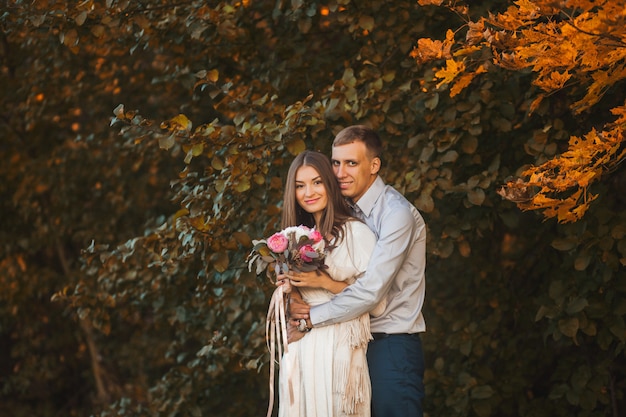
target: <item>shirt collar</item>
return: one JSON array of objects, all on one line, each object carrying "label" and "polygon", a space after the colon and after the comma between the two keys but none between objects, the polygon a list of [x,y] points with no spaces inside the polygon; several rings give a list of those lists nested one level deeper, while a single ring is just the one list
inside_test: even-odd
[{"label": "shirt collar", "polygon": [[358,207],[365,216],[369,216],[375,204],[379,197],[383,192],[385,187],[385,183],[379,175],[372,184],[355,205]]}]

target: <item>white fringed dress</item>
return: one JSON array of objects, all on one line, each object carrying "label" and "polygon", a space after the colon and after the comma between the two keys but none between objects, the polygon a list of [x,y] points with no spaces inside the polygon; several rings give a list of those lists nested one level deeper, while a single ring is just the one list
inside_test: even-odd
[{"label": "white fringed dress", "polygon": [[[300,340],[289,344],[288,351],[281,359],[279,377],[279,417],[339,417],[343,416],[360,417],[370,417],[371,388],[366,358],[367,344],[371,338],[369,314],[364,314],[358,318],[338,324],[314,328]],[[328,273],[333,279],[352,283],[365,271],[375,244],[375,236],[365,224],[357,221],[348,221],[345,226],[344,238],[326,257],[325,263],[329,266]],[[300,288],[304,300],[311,305],[316,305],[330,300],[334,294],[322,289],[310,288]],[[378,306],[373,314],[380,314],[385,306]]]}]

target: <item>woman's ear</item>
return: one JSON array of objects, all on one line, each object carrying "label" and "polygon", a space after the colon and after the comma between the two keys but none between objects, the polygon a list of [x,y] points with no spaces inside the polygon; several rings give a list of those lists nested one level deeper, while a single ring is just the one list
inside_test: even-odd
[{"label": "woman's ear", "polygon": [[381,167],[381,161],[379,157],[375,157],[371,160],[370,165],[370,173],[373,175],[377,174],[379,171]]}]

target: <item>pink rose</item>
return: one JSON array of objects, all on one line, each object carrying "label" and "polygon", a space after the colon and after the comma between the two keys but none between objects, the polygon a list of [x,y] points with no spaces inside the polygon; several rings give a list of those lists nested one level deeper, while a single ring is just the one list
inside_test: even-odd
[{"label": "pink rose", "polygon": [[318,230],[314,230],[309,234],[309,238],[315,242],[313,243],[317,243],[321,241],[322,240],[322,236],[320,232]]},{"label": "pink rose", "polygon": [[286,237],[280,233],[275,233],[267,239],[267,245],[270,250],[276,253],[282,253],[287,249],[288,245],[288,241]]},{"label": "pink rose", "polygon": [[314,248],[310,245],[304,245],[299,249],[299,253],[301,258],[304,262],[310,262],[314,259],[307,255],[315,252]]}]

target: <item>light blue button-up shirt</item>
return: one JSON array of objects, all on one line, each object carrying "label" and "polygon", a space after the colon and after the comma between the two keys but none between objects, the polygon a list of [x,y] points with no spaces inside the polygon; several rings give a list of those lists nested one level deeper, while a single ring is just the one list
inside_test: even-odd
[{"label": "light blue button-up shirt", "polygon": [[356,204],[355,214],[363,220],[376,235],[377,241],[365,274],[328,302],[311,307],[310,318],[314,326],[322,326],[342,322],[356,317],[373,309],[385,296],[387,301],[386,309],[380,317],[371,317],[371,332],[376,333],[411,333],[424,332],[426,327],[422,312],[425,295],[426,233],[426,225],[420,213],[404,196],[392,187],[385,184],[382,178],[378,177]]}]

